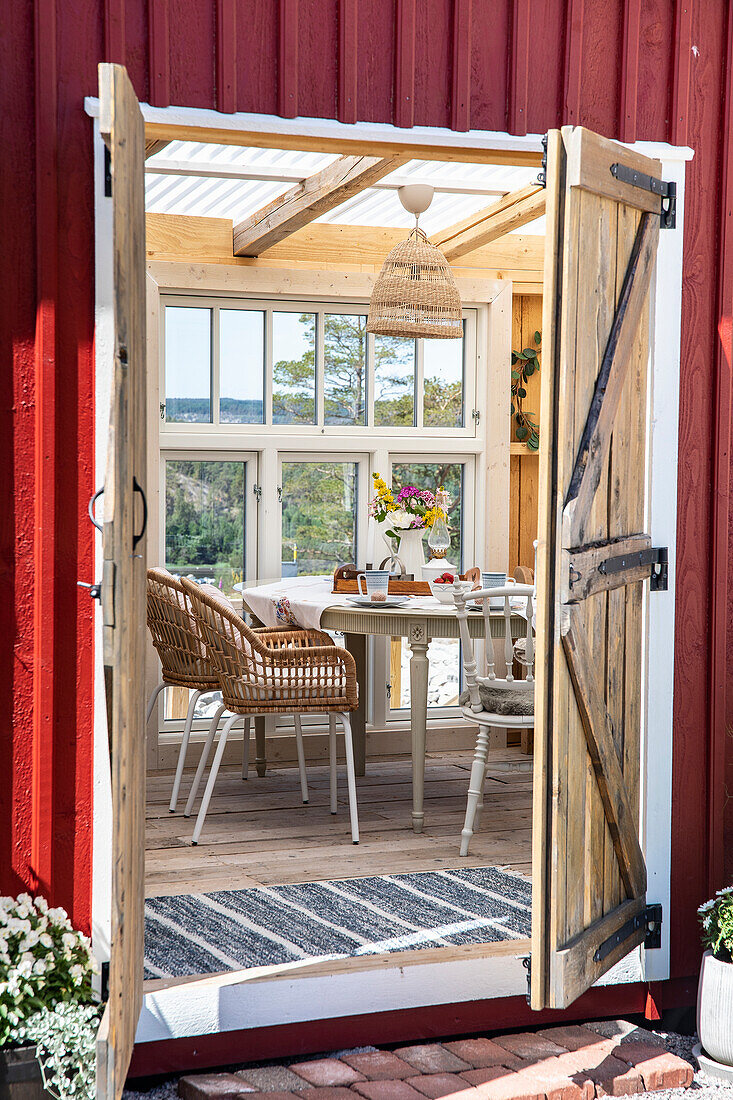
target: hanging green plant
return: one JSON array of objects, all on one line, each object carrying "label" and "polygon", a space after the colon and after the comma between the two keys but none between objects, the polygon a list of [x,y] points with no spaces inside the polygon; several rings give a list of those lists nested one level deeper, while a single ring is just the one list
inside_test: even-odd
[{"label": "hanging green plant", "polygon": [[527,395],[526,385],[528,378],[540,370],[539,354],[541,343],[541,332],[534,331],[534,346],[511,352],[511,415],[515,422],[515,433],[517,440],[526,444],[529,451],[539,450],[539,422],[532,413],[524,410],[523,402]]}]

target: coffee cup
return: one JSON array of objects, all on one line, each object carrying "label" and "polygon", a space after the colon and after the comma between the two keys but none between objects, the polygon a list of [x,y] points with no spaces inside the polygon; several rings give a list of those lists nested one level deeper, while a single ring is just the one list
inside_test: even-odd
[{"label": "coffee cup", "polygon": [[[358,574],[357,579],[358,588],[360,595],[365,596],[372,602],[385,602],[388,595],[388,587],[390,574],[388,570],[381,570],[371,569]],[[362,586],[362,580],[363,580],[366,591]]]}]

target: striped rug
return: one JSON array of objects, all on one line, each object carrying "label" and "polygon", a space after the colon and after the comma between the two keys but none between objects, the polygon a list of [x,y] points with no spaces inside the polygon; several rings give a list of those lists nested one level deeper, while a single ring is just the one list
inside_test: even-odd
[{"label": "striped rug", "polygon": [[145,977],[153,978],[202,974],[317,958],[341,958],[451,945],[473,944],[523,938],[530,935],[531,883],[520,875],[495,868],[471,868],[298,884],[153,898],[146,901],[145,934]]}]

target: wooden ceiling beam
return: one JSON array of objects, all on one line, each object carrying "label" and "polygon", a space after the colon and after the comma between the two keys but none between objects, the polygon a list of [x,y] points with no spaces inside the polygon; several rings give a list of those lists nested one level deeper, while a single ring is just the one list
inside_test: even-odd
[{"label": "wooden ceiling beam", "polygon": [[400,155],[383,158],[360,156],[342,156],[336,161],[289,190],[234,227],[233,232],[233,252],[235,256],[255,257],[320,216],[340,205],[404,163],[406,159]]},{"label": "wooden ceiling beam", "polygon": [[498,202],[489,207],[482,209],[460,222],[433,236],[431,240],[444,254],[451,263],[464,255],[493,241],[517,228],[542,216],[545,212],[545,190],[540,184],[533,184],[508,194]]}]

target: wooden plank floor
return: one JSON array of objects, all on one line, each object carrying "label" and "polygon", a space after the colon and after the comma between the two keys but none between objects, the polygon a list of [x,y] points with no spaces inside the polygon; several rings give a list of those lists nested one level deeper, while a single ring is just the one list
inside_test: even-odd
[{"label": "wooden plank floor", "polygon": [[317,766],[308,768],[310,803],[302,805],[297,769],[270,767],[265,778],[257,778],[253,768],[245,783],[238,767],[221,768],[199,846],[190,845],[194,819],[182,815],[193,773],[184,774],[178,812],[169,814],[172,773],[156,773],[147,779],[146,896],[151,896],[425,870],[488,865],[513,868],[529,875],[531,855],[532,761],[515,748],[493,752],[486,784],[484,816],[466,860],[457,855],[464,814],[471,762],[470,753],[438,753],[427,756],[425,793],[425,832],[417,836],[411,829],[411,769],[409,760],[368,761],[367,776],[357,779],[361,842],[357,847],[351,844],[344,767],[339,765],[339,815],[329,814],[328,768]]}]

